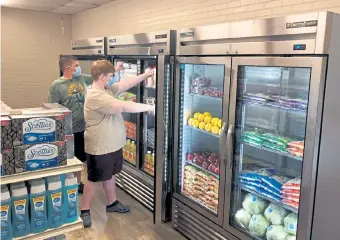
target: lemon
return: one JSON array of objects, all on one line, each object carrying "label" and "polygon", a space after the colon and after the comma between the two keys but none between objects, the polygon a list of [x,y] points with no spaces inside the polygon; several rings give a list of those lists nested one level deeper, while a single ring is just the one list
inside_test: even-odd
[{"label": "lemon", "polygon": [[208,112],[207,112],[202,113],[206,116],[210,116],[212,115]]},{"label": "lemon", "polygon": [[218,135],[219,133],[219,127],[215,126],[214,126],[211,128],[211,132],[214,134]]},{"label": "lemon", "polygon": [[218,122],[220,119],[216,117],[215,117],[213,118],[212,118],[211,122],[213,126],[217,126],[218,124]]},{"label": "lemon", "polygon": [[204,121],[206,124],[210,123],[212,119],[212,117],[208,115],[206,117],[205,115]]},{"label": "lemon", "polygon": [[200,114],[198,117],[198,120],[201,122],[203,122],[205,117],[204,114]]},{"label": "lemon", "polygon": [[193,121],[196,120],[194,118],[190,118],[188,121],[188,125],[191,126],[193,125]]},{"label": "lemon", "polygon": [[222,127],[222,122],[221,118],[218,122],[217,126],[220,128]]},{"label": "lemon", "polygon": [[199,115],[202,114],[200,112],[196,112],[194,115],[194,119],[196,119],[197,120]]},{"label": "lemon", "polygon": [[193,127],[198,128],[199,127],[199,123],[201,123],[197,120],[194,120],[193,123]]},{"label": "lemon", "polygon": [[209,132],[211,131],[212,125],[211,123],[207,123],[205,126],[205,130]]},{"label": "lemon", "polygon": [[202,130],[206,129],[205,128],[205,124],[206,123],[202,122],[199,124],[199,128]]}]

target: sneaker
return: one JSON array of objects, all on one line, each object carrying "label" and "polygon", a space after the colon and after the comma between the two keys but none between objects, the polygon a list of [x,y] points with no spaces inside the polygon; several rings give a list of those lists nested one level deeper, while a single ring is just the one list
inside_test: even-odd
[{"label": "sneaker", "polygon": [[83,194],[84,186],[84,184],[83,183],[79,183],[78,186],[78,192],[79,194]]},{"label": "sneaker", "polygon": [[122,213],[126,213],[130,211],[130,206],[126,206],[122,204],[119,201],[117,204],[111,207],[107,206],[106,209],[107,212],[113,212]]},{"label": "sneaker", "polygon": [[83,222],[84,228],[87,228],[91,226],[92,224],[91,218],[90,216],[90,212],[85,212],[87,213],[81,213],[80,216]]}]

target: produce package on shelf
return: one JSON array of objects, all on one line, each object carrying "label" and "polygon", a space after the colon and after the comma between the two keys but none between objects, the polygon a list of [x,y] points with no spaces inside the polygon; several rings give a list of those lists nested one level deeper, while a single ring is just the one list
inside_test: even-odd
[{"label": "produce package on shelf", "polygon": [[249,229],[250,233],[258,237],[263,237],[266,235],[267,229],[270,225],[270,222],[261,214],[256,214],[252,216],[252,217],[249,224]]},{"label": "produce package on shelf", "polygon": [[284,219],[284,229],[287,233],[291,235],[296,236],[297,231],[298,219],[298,215],[294,213],[289,213]]},{"label": "produce package on shelf", "polygon": [[282,207],[276,204],[272,203],[270,203],[268,207],[266,209],[264,213],[264,215],[268,221],[269,221],[274,225],[282,225],[283,223],[283,219],[288,215],[288,211]]},{"label": "produce package on shelf", "polygon": [[195,128],[199,128],[201,130],[205,131],[210,132],[216,135],[219,135],[221,130],[222,124],[222,119],[221,119],[217,117],[213,117],[210,112],[199,113],[201,112],[196,112],[193,116],[188,119],[188,125]]},{"label": "produce package on shelf", "polygon": [[126,130],[126,134],[128,138],[135,139],[136,139],[136,124],[126,121],[124,121],[125,126]]},{"label": "produce package on shelf", "polygon": [[282,201],[283,203],[292,207],[299,210],[300,189],[301,185],[301,177],[299,177],[294,179],[293,179],[284,184],[282,187],[281,194],[282,192]]},{"label": "produce package on shelf", "polygon": [[214,174],[215,174],[219,175],[220,171],[220,158],[218,153],[204,152],[197,152],[195,153],[188,153],[187,156],[186,160],[195,164],[198,166],[208,170],[209,171]]},{"label": "produce package on shelf", "polygon": [[303,157],[304,151],[304,141],[292,141],[288,143],[288,147],[287,151],[294,156],[301,157]]},{"label": "produce package on shelf", "polygon": [[120,100],[127,101],[131,101],[136,102],[136,95],[132,93],[126,92],[122,92],[124,93],[119,94],[117,98]]},{"label": "produce package on shelf", "polygon": [[286,240],[288,233],[285,231],[283,226],[281,225],[270,225],[272,226],[268,227],[266,234],[266,240]]},{"label": "produce package on shelf", "polygon": [[191,80],[190,92],[194,94],[202,95],[207,96],[219,98],[223,98],[223,89],[218,88],[214,87],[211,87],[212,80],[210,78],[198,77],[193,77]]},{"label": "produce package on shelf", "polygon": [[243,208],[249,212],[251,214],[263,214],[269,203],[265,200],[259,197],[249,193],[245,196],[245,198],[242,204]]}]

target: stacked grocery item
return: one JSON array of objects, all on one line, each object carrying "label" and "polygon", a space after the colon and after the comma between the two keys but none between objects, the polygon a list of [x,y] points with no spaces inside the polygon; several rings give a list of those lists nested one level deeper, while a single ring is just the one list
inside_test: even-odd
[{"label": "stacked grocery item", "polygon": [[119,94],[117,98],[120,100],[127,101],[131,101],[136,102],[136,95],[132,93],[126,92],[122,92],[124,93]]},{"label": "stacked grocery item", "polygon": [[215,212],[217,212],[218,204],[218,198],[219,180],[215,177],[195,167],[190,165],[186,165],[184,169],[183,192],[185,195],[189,197]]},{"label": "stacked grocery item", "polygon": [[145,80],[145,87],[150,88],[156,88],[157,78],[157,71],[156,66],[152,66],[154,67],[151,67],[154,74],[152,74],[154,75],[150,77]]},{"label": "stacked grocery item", "polygon": [[193,163],[198,166],[208,170],[209,171],[213,174],[215,174],[219,175],[220,173],[220,161],[219,154],[217,153],[211,152],[213,153],[207,152],[196,152],[194,153],[188,153],[187,156],[186,160],[190,163]]},{"label": "stacked grocery item", "polygon": [[151,128],[147,130],[147,144],[150,148],[155,149],[155,129],[153,128]]},{"label": "stacked grocery item", "polygon": [[125,126],[126,130],[126,135],[128,138],[136,140],[136,124],[126,121],[124,121]]},{"label": "stacked grocery item", "polygon": [[287,96],[283,96],[275,94],[273,94],[265,92],[266,93],[245,93],[242,100],[245,102],[249,104],[256,104],[263,105],[289,110],[303,110],[303,111],[307,110],[308,102],[308,101],[303,99],[297,98],[291,98]]},{"label": "stacked grocery item", "polygon": [[129,77],[135,76],[139,75],[137,73],[137,64],[128,63],[124,63],[123,68],[123,69],[119,71],[119,76],[120,80],[123,80]]},{"label": "stacked grocery item", "polygon": [[221,119],[217,117],[213,117],[210,112],[204,112],[203,114],[199,112],[197,112],[192,116],[194,117],[189,118],[188,123],[188,125],[194,127],[194,128],[198,128],[204,131],[210,132],[216,135],[219,135],[222,125],[222,121]]},{"label": "stacked grocery item", "polygon": [[198,77],[200,76],[195,76],[191,78],[191,85],[190,89],[191,93],[201,95],[219,98],[223,98],[223,90],[215,87],[211,87],[212,80],[210,79],[212,78]]},{"label": "stacked grocery item", "polygon": [[[153,106],[155,106],[156,100],[154,97],[144,97],[143,99],[143,103]],[[155,112],[148,112],[149,115],[155,115]]]},{"label": "stacked grocery item", "polygon": [[155,157],[155,153],[150,151],[147,151],[147,153],[144,158],[144,171],[152,176],[154,176],[154,169]]},{"label": "stacked grocery item", "polygon": [[1,150],[2,168],[1,175],[9,175],[26,171],[33,171],[48,168],[66,165],[68,158],[73,158],[74,154],[72,128],[72,118],[70,110],[58,104],[43,104],[43,107],[37,108],[11,110],[11,114],[6,117],[1,117],[1,140],[2,146]]},{"label": "stacked grocery item", "polygon": [[277,134],[266,132],[264,132],[256,130],[257,131],[245,131],[243,134],[243,141],[248,144],[257,147],[263,147],[284,154],[290,154],[297,157],[303,157],[303,151],[304,141],[294,141],[286,137]]},{"label": "stacked grocery item", "polygon": [[274,203],[270,203],[258,196],[248,193],[245,197],[242,203],[242,208],[237,211],[235,215],[235,220],[241,227],[250,232],[254,236],[263,238],[267,240],[290,240],[295,238],[297,231],[297,222],[298,218],[296,213],[290,213],[285,209]]},{"label": "stacked grocery item", "polygon": [[124,145],[123,152],[123,159],[135,165],[136,163],[136,143],[133,141],[131,141],[128,139],[125,146]]},{"label": "stacked grocery item", "polygon": [[301,177],[299,177],[289,181],[282,186],[282,190],[281,191],[283,200],[281,201],[285,204],[294,208],[298,210],[299,208],[300,191],[301,185]]}]

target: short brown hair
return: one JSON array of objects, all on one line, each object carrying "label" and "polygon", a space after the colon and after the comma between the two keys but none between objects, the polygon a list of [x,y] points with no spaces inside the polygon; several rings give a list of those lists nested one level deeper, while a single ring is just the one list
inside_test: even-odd
[{"label": "short brown hair", "polygon": [[62,57],[61,55],[59,62],[59,66],[61,71],[64,72],[65,68],[69,66],[72,66],[73,62],[78,60],[77,59],[77,58],[73,56],[69,55],[63,55]]},{"label": "short brown hair", "polygon": [[93,80],[97,80],[101,74],[107,75],[109,73],[115,73],[115,69],[112,63],[106,60],[98,60],[93,63],[91,67],[91,75]]}]

